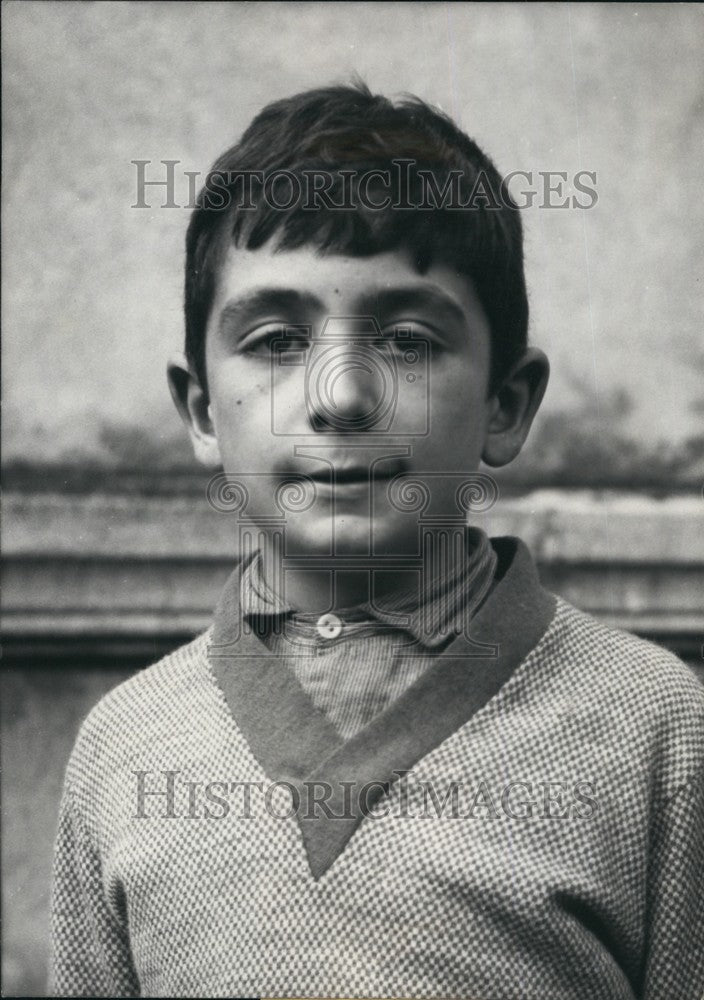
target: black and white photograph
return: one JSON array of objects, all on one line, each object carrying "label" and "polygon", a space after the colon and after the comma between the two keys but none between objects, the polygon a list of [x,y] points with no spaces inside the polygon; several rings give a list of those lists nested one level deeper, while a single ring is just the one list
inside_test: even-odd
[{"label": "black and white photograph", "polygon": [[2,995],[8,997],[216,997],[285,1000],[704,1000],[704,6],[700,3],[220,2],[6,0],[2,4]]}]

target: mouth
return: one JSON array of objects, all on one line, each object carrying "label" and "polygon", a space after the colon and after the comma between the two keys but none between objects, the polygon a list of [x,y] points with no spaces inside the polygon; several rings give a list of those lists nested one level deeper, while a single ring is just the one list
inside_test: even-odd
[{"label": "mouth", "polygon": [[386,462],[376,462],[372,459],[368,463],[362,464],[346,461],[334,462],[312,469],[296,468],[296,474],[313,481],[317,494],[322,498],[334,496],[340,498],[353,498],[363,496],[365,492],[382,483],[385,487],[390,480],[402,472],[407,471],[404,464],[394,459]]},{"label": "mouth", "polygon": [[330,470],[320,470],[308,475],[317,483],[341,485],[347,485],[359,483],[368,483],[372,480],[386,479],[390,478],[390,474],[386,472],[380,474],[377,472],[373,473],[368,467],[337,468]]},{"label": "mouth", "polygon": [[389,479],[388,473],[380,474],[373,474],[369,468],[357,467],[320,471],[311,475],[318,497],[324,499],[334,496],[337,500],[348,499],[361,499],[372,489],[381,482],[387,483]]}]

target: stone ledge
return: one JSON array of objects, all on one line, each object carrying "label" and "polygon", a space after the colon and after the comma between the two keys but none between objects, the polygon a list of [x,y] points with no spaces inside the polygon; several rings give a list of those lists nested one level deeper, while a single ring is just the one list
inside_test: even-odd
[{"label": "stone ledge", "polygon": [[[207,626],[214,603],[235,557],[236,529],[232,516],[213,511],[203,499],[165,497],[26,495],[6,494],[3,503],[3,596],[2,625],[5,638],[139,637],[194,634]],[[704,635],[704,535],[697,530],[704,507],[701,497],[677,497],[659,500],[630,494],[542,491],[519,498],[500,499],[490,511],[471,519],[491,535],[514,534],[524,538],[537,559],[545,585],[575,605],[616,626],[649,635],[688,636],[691,644]]]}]

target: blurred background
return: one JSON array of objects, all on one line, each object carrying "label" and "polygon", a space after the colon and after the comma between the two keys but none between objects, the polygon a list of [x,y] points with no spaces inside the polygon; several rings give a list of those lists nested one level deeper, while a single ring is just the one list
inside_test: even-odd
[{"label": "blurred background", "polygon": [[[103,692],[203,627],[232,558],[234,531],[205,502],[206,476],[195,467],[165,384],[165,359],[181,345],[183,248],[189,193],[186,171],[204,172],[265,103],[305,88],[361,76],[373,90],[392,95],[410,91],[443,108],[490,154],[501,172],[530,171],[540,191],[540,171],[593,172],[598,199],[591,209],[531,207],[524,210],[532,341],[547,351],[554,367],[551,384],[525,454],[500,479],[501,497],[483,524],[490,533],[518,532],[533,546],[547,585],[603,619],[663,642],[700,670],[704,632],[704,545],[697,531],[703,513],[704,453],[703,223],[701,165],[704,113],[704,15],[700,5],[637,4],[307,3],[27,3],[3,5],[3,551],[3,917],[5,994],[40,995],[45,984],[51,851],[62,774],[79,722]],[[175,207],[163,208],[164,188],[150,188],[140,209],[135,160],[147,160],[146,179],[164,179],[163,160],[175,160]]]}]

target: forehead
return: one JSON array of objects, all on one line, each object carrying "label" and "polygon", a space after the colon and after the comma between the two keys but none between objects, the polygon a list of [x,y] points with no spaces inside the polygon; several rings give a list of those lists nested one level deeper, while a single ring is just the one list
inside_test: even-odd
[{"label": "forehead", "polygon": [[472,326],[488,324],[471,279],[443,263],[434,263],[423,275],[417,270],[408,251],[401,249],[364,257],[320,253],[313,246],[281,251],[267,245],[254,250],[230,246],[221,265],[211,317],[216,322],[220,312],[233,300],[240,301],[271,289],[285,289],[298,293],[308,301],[336,312],[361,310],[367,313],[376,300],[388,301],[390,296],[403,301],[405,296],[415,307],[426,302],[429,309],[443,304],[463,315]]}]

